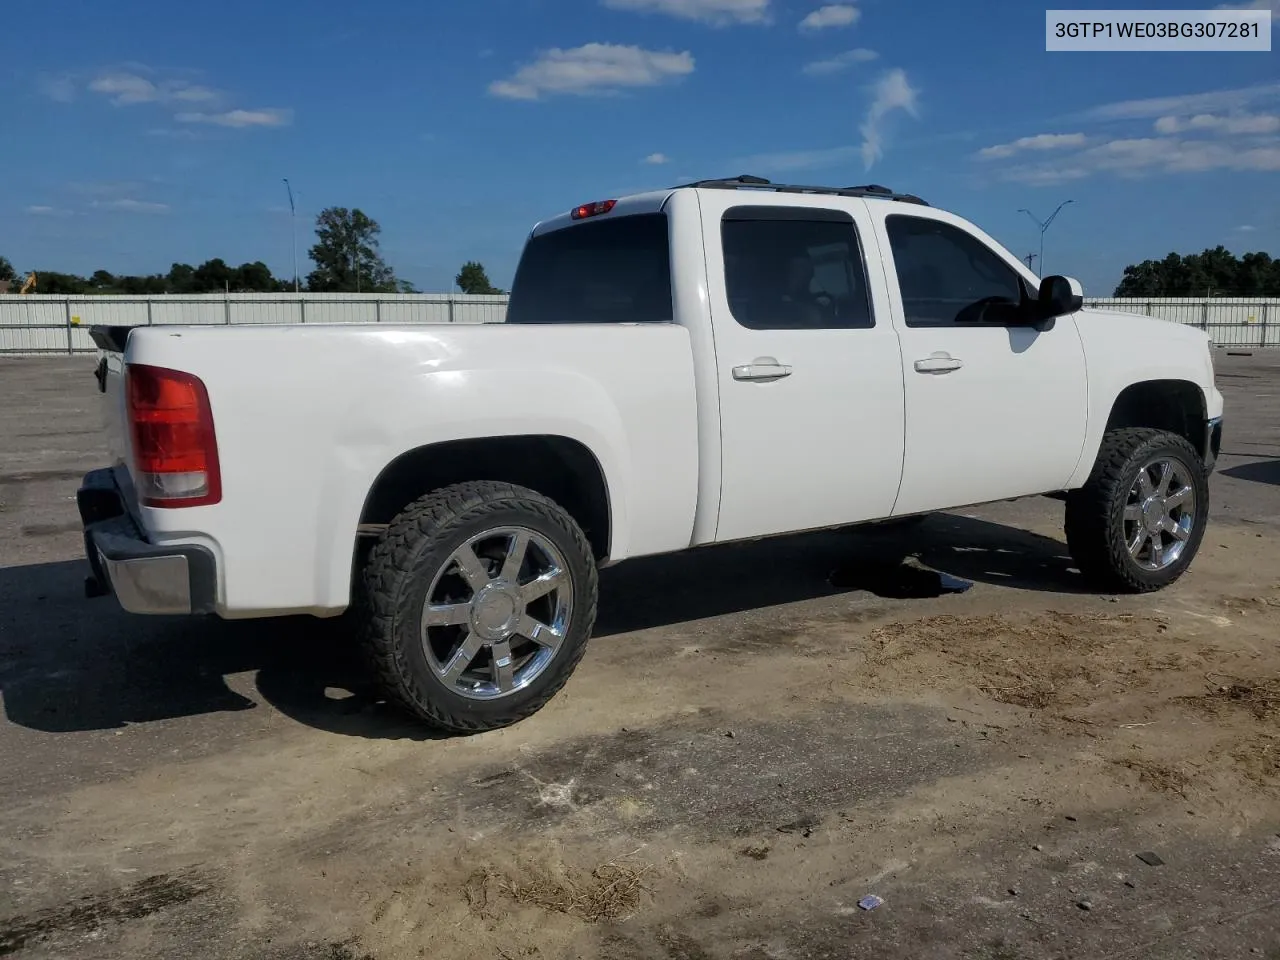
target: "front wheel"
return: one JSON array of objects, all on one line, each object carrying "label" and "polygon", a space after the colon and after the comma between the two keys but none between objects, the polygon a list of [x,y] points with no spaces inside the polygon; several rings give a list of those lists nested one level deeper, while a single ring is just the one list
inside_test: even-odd
[{"label": "front wheel", "polygon": [[362,615],[365,645],[386,697],[432,725],[456,732],[476,732],[510,725],[538,711],[567,681],[583,655],[594,624],[598,590],[595,560],[581,529],[561,507],[536,492],[504,483],[474,481],[438,490],[409,506],[395,519],[371,553],[363,574]]},{"label": "front wheel", "polygon": [[1104,437],[1092,474],[1084,487],[1067,495],[1065,529],[1069,549],[1082,573],[1101,588],[1121,592],[1143,593],[1161,589],[1178,579],[1190,565],[1202,540],[1209,507],[1208,476],[1200,456],[1184,437],[1146,427],[1111,430]]}]

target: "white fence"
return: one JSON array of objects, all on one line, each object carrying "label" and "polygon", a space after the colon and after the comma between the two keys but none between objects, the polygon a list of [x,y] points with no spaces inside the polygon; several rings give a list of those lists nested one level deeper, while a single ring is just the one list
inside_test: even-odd
[{"label": "white fence", "polygon": [[1225,347],[1249,347],[1280,346],[1280,298],[1261,299],[1239,298],[1100,298],[1086,300],[1087,306],[1137,313],[1196,327],[1210,334],[1215,344]]},{"label": "white fence", "polygon": [[78,353],[95,351],[87,328],[97,325],[137,326],[150,325],[307,324],[382,323],[399,325],[448,322],[469,323],[503,322],[508,297],[453,294],[233,294],[224,295],[172,295],[149,297],[99,296],[66,297],[54,295],[0,296],[0,354]]},{"label": "white fence", "polygon": [[[428,323],[497,323],[504,322],[508,297],[452,294],[237,294],[229,295],[179,295],[136,298],[113,296],[66,297],[51,295],[0,295],[0,354],[78,353],[94,351],[87,328],[94,325],[174,325],[383,323],[401,325]],[[1220,347],[1280,346],[1280,299],[1197,298],[1087,299],[1089,306],[1133,312],[1204,329]]]}]

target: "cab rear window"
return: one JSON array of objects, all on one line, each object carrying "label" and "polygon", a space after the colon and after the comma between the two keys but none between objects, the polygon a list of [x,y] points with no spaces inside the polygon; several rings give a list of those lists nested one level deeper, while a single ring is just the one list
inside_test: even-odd
[{"label": "cab rear window", "polygon": [[668,220],[664,213],[630,215],[580,223],[534,237],[526,245],[515,276],[506,317],[506,323],[544,324],[555,323],[660,323],[673,321]]}]

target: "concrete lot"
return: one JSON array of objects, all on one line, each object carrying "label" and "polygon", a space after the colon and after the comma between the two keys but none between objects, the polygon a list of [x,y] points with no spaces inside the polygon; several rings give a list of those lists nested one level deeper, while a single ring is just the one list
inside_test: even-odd
[{"label": "concrete lot", "polygon": [[[1210,527],[1197,563],[1178,585],[1156,596],[1111,598],[1083,592],[1060,540],[1061,504],[1037,498],[934,519],[907,540],[834,533],[627,564],[605,573],[599,633],[574,680],[542,713],[512,729],[470,738],[437,739],[388,712],[367,693],[338,624],[299,620],[244,624],[126,617],[108,600],[86,601],[74,493],[81,473],[103,461],[90,359],[0,359],[0,950],[21,957],[355,960],[359,958],[829,958],[1280,957],[1280,370],[1280,356],[1218,356],[1228,420]],[[965,594],[903,600],[922,566],[975,581]],[[886,901],[871,913],[856,907],[866,893]]]}]

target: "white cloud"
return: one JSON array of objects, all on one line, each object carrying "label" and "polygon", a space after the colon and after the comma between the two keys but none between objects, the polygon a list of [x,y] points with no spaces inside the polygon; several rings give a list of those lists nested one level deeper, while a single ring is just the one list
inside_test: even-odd
[{"label": "white cloud", "polygon": [[56,102],[65,103],[71,102],[75,99],[77,91],[77,85],[75,77],[71,74],[44,75],[39,79],[38,84],[41,93]]},{"label": "white cloud", "polygon": [[1256,227],[1252,225],[1244,224],[1246,225],[1241,225],[1235,228],[1237,231],[1244,232],[1252,232],[1256,231]]},{"label": "white cloud", "polygon": [[100,198],[132,195],[142,190],[144,185],[136,181],[72,181],[67,184],[67,189],[79,195]]},{"label": "white cloud", "polygon": [[67,217],[72,215],[72,211],[47,205],[30,205],[25,208],[25,212],[29,215],[47,217]]},{"label": "white cloud", "polygon": [[1270,10],[1272,14],[1271,21],[1273,33],[1280,24],[1280,0],[1249,0],[1249,2],[1217,5],[1215,9],[1230,10]]},{"label": "white cloud", "polygon": [[1197,173],[1218,170],[1269,172],[1280,171],[1280,140],[1253,146],[1202,140],[1137,137],[1118,139],[1102,143],[1066,158],[1062,164],[1011,168],[1003,172],[1004,179],[1035,185],[1059,183],[1101,173],[1108,173],[1125,177],[1140,177],[1154,174]]},{"label": "white cloud", "polygon": [[89,89],[93,92],[109,96],[116,105],[155,101],[159,99],[159,91],[153,83],[145,78],[133,74],[115,73],[97,77],[89,83]]},{"label": "white cloud", "polygon": [[1267,135],[1280,133],[1280,115],[1268,114],[1243,114],[1231,115],[1197,114],[1185,119],[1170,115],[1158,118],[1153,126],[1157,133],[1166,135],[1192,131],[1203,131],[1226,135]]},{"label": "white cloud", "polygon": [[859,20],[861,12],[857,7],[847,4],[834,4],[821,7],[808,14],[799,24],[799,29],[808,32],[814,32],[825,29],[846,27],[851,26]]},{"label": "white cloud", "polygon": [[1020,163],[1003,168],[998,175],[1004,179],[1032,185],[1055,184],[1101,174],[1128,178],[1223,171],[1274,173],[1280,171],[1280,112],[1258,108],[1280,100],[1280,82],[1235,89],[1124,101],[1097,106],[1078,115],[1077,120],[1120,125],[1122,131],[1101,136],[1082,133],[1042,135],[985,148],[977,153],[979,159],[1000,160],[1015,157],[1027,162],[1030,151],[1053,151],[1060,156],[1054,162]]},{"label": "white cloud", "polygon": [[510,79],[493,82],[488,89],[491,94],[508,99],[537,100],[544,94],[595,95],[614,93],[623,88],[649,87],[688,76],[694,69],[694,59],[689,52],[651,51],[636,46],[591,43],[569,50],[553,49],[543,52],[537,61],[520,68]]},{"label": "white cloud", "polygon": [[771,0],[602,0],[602,5],[610,9],[648,13],[659,13],[686,20],[702,22],[717,26],[739,23],[768,23]]},{"label": "white cloud", "polygon": [[192,112],[182,112],[175,115],[177,122],[209,124],[235,128],[256,127],[276,127],[288,125],[292,120],[292,111],[281,108],[262,108],[253,110],[238,109],[216,113]]},{"label": "white cloud", "polygon": [[918,90],[912,88],[904,71],[898,67],[885,73],[875,85],[873,101],[860,128],[863,139],[860,150],[865,168],[869,170],[883,154],[883,122],[886,116],[896,110],[901,110],[913,117],[917,115]]},{"label": "white cloud", "polygon": [[1086,142],[1086,136],[1082,133],[1073,133],[1069,134],[1042,134],[1020,138],[1009,143],[999,144],[983,148],[977,152],[976,156],[981,159],[1003,159],[1025,151],[1046,151],[1082,147]]},{"label": "white cloud", "polygon": [[120,198],[120,199],[92,202],[91,206],[96,209],[124,212],[156,214],[161,213],[167,213],[170,209],[169,205],[163,203],[146,201],[129,198]]},{"label": "white cloud", "polygon": [[803,72],[811,76],[818,76],[829,75],[841,72],[855,65],[876,60],[879,56],[876,51],[864,48],[856,48],[826,59],[808,63],[803,68]]},{"label": "white cloud", "polygon": [[1078,119],[1101,121],[1136,119],[1152,119],[1167,116],[1183,117],[1198,114],[1242,110],[1254,103],[1280,100],[1280,82],[1203,93],[1122,101],[1092,108],[1078,115]]},{"label": "white cloud", "polygon": [[208,87],[190,84],[180,80],[170,80],[157,83],[137,73],[117,71],[102,74],[94,78],[87,87],[90,91],[109,97],[114,105],[121,106],[142,103],[189,103],[212,102],[221,98],[219,92]]},{"label": "white cloud", "polygon": [[655,152],[644,158],[643,163],[651,165],[662,165],[670,162],[670,158],[660,152]]}]

